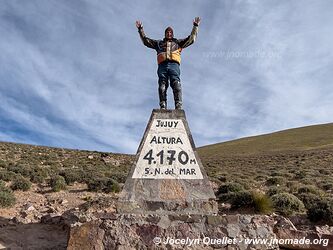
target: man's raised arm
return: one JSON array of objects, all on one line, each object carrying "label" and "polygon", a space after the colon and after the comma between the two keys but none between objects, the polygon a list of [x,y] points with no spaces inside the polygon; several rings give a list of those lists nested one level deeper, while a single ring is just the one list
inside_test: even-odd
[{"label": "man's raised arm", "polygon": [[157,46],[157,41],[149,38],[145,35],[143,28],[142,22],[140,21],[136,21],[136,26],[138,29],[139,34],[142,41],[144,45],[150,48],[155,49]]},{"label": "man's raised arm", "polygon": [[198,31],[198,27],[200,23],[201,20],[200,17],[196,17],[193,21],[193,27],[191,33],[187,38],[178,40],[178,43],[181,48],[185,48],[189,46],[195,42],[197,35]]}]

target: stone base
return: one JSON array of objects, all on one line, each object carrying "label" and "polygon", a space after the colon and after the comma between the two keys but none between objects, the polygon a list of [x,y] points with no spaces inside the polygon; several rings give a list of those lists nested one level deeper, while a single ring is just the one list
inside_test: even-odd
[{"label": "stone base", "polygon": [[187,214],[196,215],[194,214],[208,215],[217,214],[218,208],[218,203],[214,200],[206,201],[208,200],[200,201],[197,200],[192,202],[168,201],[169,202],[163,201],[140,201],[142,202],[133,201],[119,200],[117,206],[117,213],[140,214],[159,214],[163,215],[176,214]]}]

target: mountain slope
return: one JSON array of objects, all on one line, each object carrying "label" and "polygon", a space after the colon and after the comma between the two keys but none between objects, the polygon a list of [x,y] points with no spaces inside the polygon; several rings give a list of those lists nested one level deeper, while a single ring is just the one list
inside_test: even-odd
[{"label": "mountain slope", "polygon": [[316,125],[291,129],[263,135],[244,138],[222,143],[205,146],[198,149],[200,155],[207,157],[215,155],[247,155],[273,152],[294,151],[299,151],[324,148],[333,148],[333,123],[328,123],[330,124]]}]

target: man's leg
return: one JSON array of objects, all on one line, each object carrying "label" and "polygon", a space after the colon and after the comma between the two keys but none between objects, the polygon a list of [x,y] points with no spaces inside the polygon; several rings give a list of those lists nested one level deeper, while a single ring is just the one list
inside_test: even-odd
[{"label": "man's leg", "polygon": [[166,64],[162,64],[164,63],[158,65],[158,75],[159,79],[158,82],[159,86],[158,90],[159,94],[159,99],[160,103],[159,104],[161,109],[166,109],[167,107],[167,96],[168,80]]},{"label": "man's leg", "polygon": [[179,64],[177,63],[172,63],[169,68],[170,84],[173,90],[175,105],[175,109],[182,109],[182,92],[180,80],[180,71]]}]

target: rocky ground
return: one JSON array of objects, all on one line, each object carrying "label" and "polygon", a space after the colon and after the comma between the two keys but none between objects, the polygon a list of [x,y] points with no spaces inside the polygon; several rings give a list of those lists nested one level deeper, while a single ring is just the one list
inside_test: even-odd
[{"label": "rocky ground", "polygon": [[[65,191],[51,192],[47,186],[34,185],[29,192],[15,191],[17,202],[14,207],[0,210],[0,249],[149,249],[296,249],[333,249],[333,228],[325,225],[308,227],[304,231],[304,219],[297,217],[291,218],[290,220],[276,214],[266,215],[236,214],[220,214],[216,216],[188,215],[125,215],[117,214],[116,209],[117,195],[88,192],[85,185],[75,183]],[[252,238],[273,239],[303,238],[312,239],[328,239],[328,245],[293,245],[273,244],[269,246],[261,244],[245,244],[243,240]],[[238,243],[234,244],[223,243],[206,245],[202,243],[194,245],[156,243],[156,236],[165,241],[167,238],[196,239],[204,239],[205,237],[223,239],[237,239]]]},{"label": "rocky ground", "polygon": [[69,226],[59,221],[62,215],[77,211],[90,211],[90,215],[80,216],[78,221],[69,224],[77,225],[85,222],[93,217],[91,211],[85,207],[89,205],[94,212],[115,212],[115,204],[110,204],[100,209],[92,205],[96,200],[103,204],[102,200],[106,198],[113,200],[116,194],[109,194],[90,192],[86,190],[86,184],[76,183],[69,186],[67,190],[53,193],[47,185],[33,184],[29,191],[14,191],[17,201],[14,207],[8,208],[4,208],[0,209],[0,249],[66,249],[68,238]]}]

